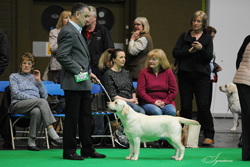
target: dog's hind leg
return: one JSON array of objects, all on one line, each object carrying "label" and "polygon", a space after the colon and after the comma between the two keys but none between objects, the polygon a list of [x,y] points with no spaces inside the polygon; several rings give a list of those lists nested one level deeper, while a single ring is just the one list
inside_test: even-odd
[{"label": "dog's hind leg", "polygon": [[179,152],[180,150],[180,154],[179,158],[174,159],[177,161],[181,161],[183,159],[185,151],[185,147],[180,143],[182,142],[180,142],[176,144],[178,148]]},{"label": "dog's hind leg", "polygon": [[[173,146],[175,150],[175,155],[171,157],[171,159],[175,159],[178,158],[179,154],[179,149],[175,144],[171,143],[172,147]],[[170,142],[169,141],[169,143],[170,143]]]},{"label": "dog's hind leg", "polygon": [[[171,157],[171,159],[175,159],[177,161],[181,161],[183,159],[185,151],[185,147],[182,145],[181,140],[181,136],[179,135],[175,136],[171,136],[170,138],[167,138],[168,142],[175,148],[175,155]],[[180,152],[180,157],[179,155]]]},{"label": "dog's hind leg", "polygon": [[131,160],[135,161],[139,160],[138,159],[140,148],[140,141],[141,141],[139,137],[133,139],[134,141],[134,157],[131,158]]},{"label": "dog's hind leg", "polygon": [[238,113],[233,113],[233,127],[229,130],[232,132],[236,131],[237,124],[238,120]]}]

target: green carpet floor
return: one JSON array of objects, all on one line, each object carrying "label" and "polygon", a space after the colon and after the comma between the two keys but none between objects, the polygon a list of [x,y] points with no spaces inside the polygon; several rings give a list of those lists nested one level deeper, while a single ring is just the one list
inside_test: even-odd
[{"label": "green carpet floor", "polygon": [[[108,156],[104,159],[93,159],[89,158],[82,161],[78,161],[66,160],[62,159],[62,149],[52,149],[48,150],[46,149],[35,152],[24,150],[4,150],[0,151],[0,167],[65,167],[71,167],[69,166],[78,167],[144,167],[200,167],[210,167],[214,166],[219,167],[231,167],[235,166],[240,167],[250,167],[250,161],[241,161],[241,149],[235,148],[186,148],[184,159],[181,161],[177,161],[170,159],[174,154],[174,150],[172,149],[141,148],[139,157],[138,161],[125,160],[125,158],[129,153],[129,149],[119,149],[115,148],[113,149],[97,149],[97,152],[102,153]],[[80,149],[76,152],[80,153]]]}]

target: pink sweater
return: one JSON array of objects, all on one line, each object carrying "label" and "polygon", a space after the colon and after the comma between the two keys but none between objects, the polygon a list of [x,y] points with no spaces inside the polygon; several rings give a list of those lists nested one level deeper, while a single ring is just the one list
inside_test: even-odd
[{"label": "pink sweater", "polygon": [[178,92],[178,89],[175,77],[171,69],[161,70],[159,72],[157,76],[156,75],[151,68],[146,68],[142,70],[141,71],[138,78],[137,91],[138,97],[139,95],[140,104],[154,104],[156,100],[161,100],[168,104],[172,103],[172,102],[175,98]]}]

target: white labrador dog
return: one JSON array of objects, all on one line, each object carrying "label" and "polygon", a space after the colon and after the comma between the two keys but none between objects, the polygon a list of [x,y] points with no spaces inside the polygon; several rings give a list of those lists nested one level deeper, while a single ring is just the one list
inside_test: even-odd
[{"label": "white labrador dog", "polygon": [[[179,161],[183,160],[185,149],[181,142],[181,136],[182,128],[180,123],[198,125],[200,124],[196,121],[187,119],[180,117],[176,117],[164,115],[160,116],[149,116],[139,113],[135,112],[124,100],[117,99],[113,102],[108,103],[108,107],[112,110],[116,110],[115,114],[116,113],[121,120],[124,127],[124,131],[126,135],[129,140],[130,148],[130,154],[126,158],[134,161],[138,160],[140,145],[141,142],[149,142],[158,140],[165,137],[169,143],[173,146],[175,150],[175,155],[171,158]],[[179,155],[180,152],[180,157]]]},{"label": "white labrador dog", "polygon": [[228,100],[228,110],[229,108],[233,115],[233,127],[229,130],[233,132],[236,131],[236,128],[239,123],[238,120],[238,118],[241,113],[241,109],[238,95],[238,91],[236,85],[233,83],[228,83],[224,86],[221,86],[219,87],[220,91],[225,92],[227,96]]}]

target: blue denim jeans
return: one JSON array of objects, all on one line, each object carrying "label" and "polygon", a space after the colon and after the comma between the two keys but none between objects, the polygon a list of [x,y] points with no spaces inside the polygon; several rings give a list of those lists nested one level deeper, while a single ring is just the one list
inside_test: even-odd
[{"label": "blue denim jeans", "polygon": [[133,103],[127,102],[127,104],[137,112],[140,113],[145,114],[145,112],[143,108],[138,105]]},{"label": "blue denim jeans", "polygon": [[145,110],[145,114],[148,115],[167,115],[176,116],[176,109],[174,105],[172,104],[165,105],[163,108],[161,108],[153,104],[144,104],[143,106],[142,104],[142,108]]}]

